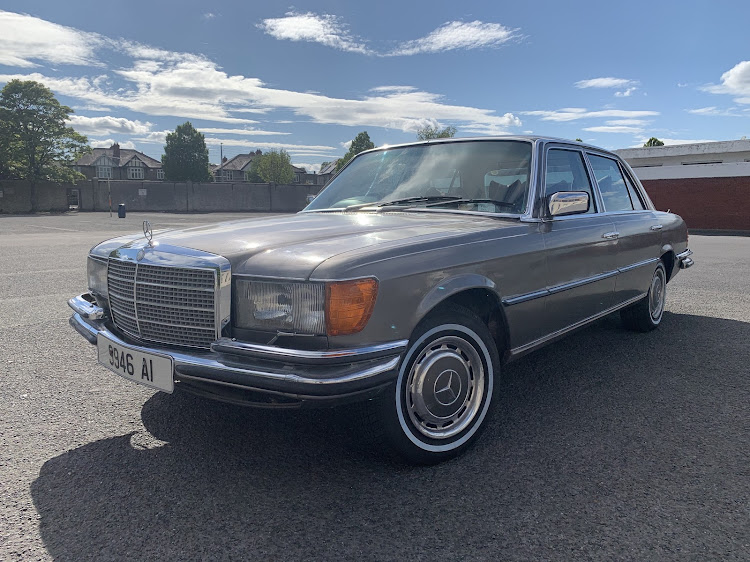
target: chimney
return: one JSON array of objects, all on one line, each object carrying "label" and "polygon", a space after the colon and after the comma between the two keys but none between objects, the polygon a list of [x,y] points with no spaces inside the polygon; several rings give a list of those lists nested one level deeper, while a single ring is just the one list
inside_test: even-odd
[{"label": "chimney", "polygon": [[115,143],[110,147],[112,151],[112,155],[113,159],[115,159],[119,161],[120,157],[120,145],[117,143]]},{"label": "chimney", "polygon": [[228,159],[225,155],[222,160],[222,164],[227,162]]}]

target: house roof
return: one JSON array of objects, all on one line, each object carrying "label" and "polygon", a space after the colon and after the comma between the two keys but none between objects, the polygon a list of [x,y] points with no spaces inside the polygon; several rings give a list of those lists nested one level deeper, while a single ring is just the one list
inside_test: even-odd
[{"label": "house roof", "polygon": [[238,170],[243,171],[249,166],[256,155],[255,153],[250,153],[248,154],[239,154],[235,156],[228,160],[224,164],[220,166],[222,169],[229,170]]},{"label": "house roof", "polygon": [[307,174],[306,169],[302,168],[292,165],[292,167],[295,173]]},{"label": "house roof", "polygon": [[[133,149],[120,149],[119,166],[124,166],[132,159],[137,156],[148,168],[162,168],[161,162],[142,153]],[[81,166],[92,166],[100,157],[105,156],[114,159],[112,146],[109,148],[95,148],[89,153],[81,157],[74,165]]]},{"label": "house roof", "polygon": [[334,160],[334,161],[329,163],[318,172],[319,175],[328,174],[333,174],[335,171],[338,160]]}]

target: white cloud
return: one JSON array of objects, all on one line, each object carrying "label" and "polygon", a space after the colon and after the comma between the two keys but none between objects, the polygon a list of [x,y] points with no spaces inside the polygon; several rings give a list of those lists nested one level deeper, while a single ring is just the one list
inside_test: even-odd
[{"label": "white cloud", "polygon": [[99,64],[94,54],[95,49],[103,43],[103,39],[97,34],[84,32],[47,21],[25,14],[0,11],[0,64],[18,67],[38,67],[38,61],[56,64],[85,65]]},{"label": "white cloud", "polygon": [[721,109],[715,106],[706,107],[686,110],[688,111],[686,112],[697,115],[712,116],[739,116],[740,114],[736,112],[735,108]]},{"label": "white cloud", "polygon": [[227,134],[249,136],[257,136],[288,135],[292,133],[286,132],[269,131],[256,129],[242,129],[222,128],[200,127],[199,132],[206,134]]},{"label": "white cloud", "polygon": [[610,133],[621,133],[638,134],[643,132],[643,127],[627,126],[622,125],[620,126],[601,126],[585,127],[583,130],[591,132]]},{"label": "white cloud", "polygon": [[616,91],[614,95],[617,97],[629,97],[638,89],[635,87],[630,87],[623,91]]},{"label": "white cloud", "polygon": [[375,87],[370,89],[371,92],[382,93],[403,93],[415,91],[418,89],[412,86],[402,86],[394,85],[392,86],[383,86]]},{"label": "white cloud", "polygon": [[99,136],[111,134],[124,135],[142,135],[148,133],[153,125],[149,122],[133,121],[128,119],[109,116],[95,117],[88,117],[76,115],[71,115],[68,121],[68,125],[73,127],[77,132],[87,135]]},{"label": "white cloud", "polygon": [[321,167],[319,163],[317,164],[306,163],[293,161],[292,164],[298,167],[303,168],[309,173],[318,173]]},{"label": "white cloud", "polygon": [[347,140],[349,141],[341,142],[340,145],[343,149],[348,151],[352,144],[353,140]]},{"label": "white cloud", "polygon": [[277,39],[296,41],[316,42],[339,50],[364,54],[370,54],[370,51],[364,43],[352,36],[339,17],[327,14],[319,15],[311,12],[301,13],[291,11],[281,18],[270,18],[264,20],[257,26],[267,34]]},{"label": "white cloud", "polygon": [[[151,116],[169,116],[237,125],[252,125],[257,121],[232,116],[246,112],[263,113],[275,110],[286,110],[317,123],[364,127],[381,127],[413,132],[426,124],[450,123],[463,131],[498,135],[521,125],[520,118],[510,113],[498,114],[493,110],[447,103],[441,95],[401,86],[385,86],[376,88],[361,99],[336,98],[317,93],[270,88],[258,78],[227,74],[217,64],[200,55],[169,51],[129,41],[98,37],[99,43],[135,59],[129,64],[124,64],[111,74],[104,72],[79,78],[47,75],[40,72],[0,75],[0,82],[16,78],[42,82],[55,92],[98,107],[121,108]],[[6,56],[18,58],[31,47],[17,45]],[[0,37],[4,30],[0,25]]]},{"label": "white cloud", "polygon": [[723,73],[721,77],[721,84],[717,85],[709,85],[702,88],[706,91],[718,94],[727,94],[735,96],[735,102],[743,104],[750,104],[750,61],[742,61],[729,70]]},{"label": "white cloud", "polygon": [[522,112],[525,115],[538,116],[544,121],[567,122],[583,119],[598,118],[613,118],[636,119],[642,117],[658,116],[660,112],[644,110],[621,110],[611,109],[595,111],[589,111],[584,108],[564,108],[557,110],[541,110]]},{"label": "white cloud", "polygon": [[[226,147],[232,147],[267,150],[285,150],[291,154],[296,155],[316,156],[324,159],[332,154],[336,154],[338,150],[332,146],[322,145],[309,145],[289,143],[280,143],[248,140],[244,139],[230,138],[223,138],[206,136],[205,141],[207,146],[218,146],[222,144]],[[173,131],[165,130],[163,131],[154,131],[142,137],[133,138],[133,140],[144,143],[157,144],[164,144],[166,141],[166,135]]]},{"label": "white cloud", "polygon": [[575,83],[575,87],[582,89],[589,88],[626,88],[636,86],[639,84],[637,80],[609,77],[601,77],[585,80],[581,80]]},{"label": "white cloud", "polygon": [[305,145],[289,143],[277,143],[271,142],[253,141],[241,139],[206,137],[205,141],[207,145],[219,146],[221,144],[227,146],[244,147],[265,150],[284,150],[295,154],[299,151],[307,153],[328,153],[337,150],[333,147],[324,145]]},{"label": "white cloud", "polygon": [[421,53],[434,53],[461,49],[465,50],[483,48],[497,47],[509,41],[518,37],[518,29],[512,29],[496,23],[487,23],[476,20],[471,22],[454,21],[445,23],[426,36],[418,39],[404,42],[388,54],[392,56],[406,56]]},{"label": "white cloud", "polygon": [[616,120],[610,120],[606,121],[606,125],[635,126],[641,126],[645,125],[650,122],[646,120],[634,119],[618,119]]},{"label": "white cloud", "polygon": [[203,13],[201,17],[205,20],[208,21],[214,19],[216,16],[216,14],[211,12],[205,12],[207,13]]},{"label": "white cloud", "polygon": [[[94,139],[90,139],[89,143],[92,148],[108,148],[114,144],[115,140],[111,139],[101,140]],[[123,142],[118,142],[120,148],[127,149],[135,149],[136,147],[134,143],[130,141]]]}]

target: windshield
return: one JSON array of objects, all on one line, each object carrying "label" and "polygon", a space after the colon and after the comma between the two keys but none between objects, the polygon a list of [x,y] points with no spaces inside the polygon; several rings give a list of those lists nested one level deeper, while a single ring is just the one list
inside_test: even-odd
[{"label": "windshield", "polygon": [[532,150],[530,141],[475,141],[428,144],[386,149],[361,155],[349,164],[310,204],[305,210],[341,209],[350,207],[388,204],[395,205],[441,207],[490,212],[522,214],[526,210]]}]

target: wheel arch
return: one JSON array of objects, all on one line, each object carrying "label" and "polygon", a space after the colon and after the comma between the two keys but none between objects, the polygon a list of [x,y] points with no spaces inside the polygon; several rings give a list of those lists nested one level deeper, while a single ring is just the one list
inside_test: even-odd
[{"label": "wheel arch", "polygon": [[676,261],[676,255],[672,246],[668,244],[662,247],[662,254],[660,258],[665,268],[667,283],[672,279]]},{"label": "wheel arch", "polygon": [[496,284],[489,279],[479,274],[467,274],[446,279],[430,291],[421,302],[417,310],[420,322],[431,313],[438,311],[448,305],[453,305],[465,308],[478,316],[486,325],[494,340],[501,359],[509,348],[509,328],[501,302],[501,297],[498,292]]}]

